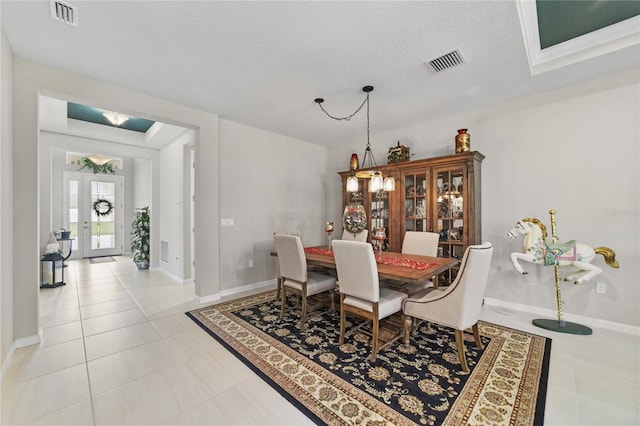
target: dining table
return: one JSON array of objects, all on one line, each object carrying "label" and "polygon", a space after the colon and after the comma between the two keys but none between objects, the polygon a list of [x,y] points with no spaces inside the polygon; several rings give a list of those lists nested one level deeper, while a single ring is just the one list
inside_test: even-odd
[{"label": "dining table", "polygon": [[[377,265],[379,278],[394,281],[400,281],[406,283],[419,283],[423,281],[429,280],[435,277],[434,286],[438,287],[437,278],[439,274],[448,270],[459,263],[458,259],[454,258],[425,256],[385,251],[377,251],[374,253]],[[310,266],[317,266],[335,270],[336,269],[335,260],[332,250],[327,246],[315,246],[304,248],[307,264]]]}]

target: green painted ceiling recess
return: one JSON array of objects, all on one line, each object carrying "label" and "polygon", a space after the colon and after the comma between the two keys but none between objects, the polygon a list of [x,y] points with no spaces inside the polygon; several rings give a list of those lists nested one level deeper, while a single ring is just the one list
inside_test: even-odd
[{"label": "green painted ceiling recess", "polygon": [[631,18],[640,14],[640,1],[628,0],[536,0],[540,44],[541,50],[555,45]]},{"label": "green painted ceiling recess", "polygon": [[137,117],[129,116],[131,118],[119,126],[115,126],[107,119],[103,115],[106,110],[79,104],[68,102],[67,105],[67,117],[71,119],[75,119],[108,126],[144,133],[156,122],[154,121]]}]

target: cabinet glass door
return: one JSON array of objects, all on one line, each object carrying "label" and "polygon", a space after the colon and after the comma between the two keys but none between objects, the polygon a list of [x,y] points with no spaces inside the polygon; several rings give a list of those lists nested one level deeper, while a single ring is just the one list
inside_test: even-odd
[{"label": "cabinet glass door", "polygon": [[428,184],[426,172],[407,174],[404,178],[404,225],[405,231],[428,231],[427,214],[427,203],[426,201]]},{"label": "cabinet glass door", "polygon": [[373,246],[374,250],[382,250],[384,251],[389,249],[389,238],[392,231],[390,217],[390,211],[389,192],[381,191],[374,193],[368,193],[370,197],[369,225],[369,238]]},{"label": "cabinet glass door", "polygon": [[[439,256],[461,259],[464,251],[465,239],[464,227],[465,215],[465,194],[464,169],[453,169],[451,170],[437,170],[436,175],[437,196],[436,199],[436,230],[440,233]],[[451,282],[455,276],[456,270],[452,268],[451,272],[445,273],[444,282]]]}]

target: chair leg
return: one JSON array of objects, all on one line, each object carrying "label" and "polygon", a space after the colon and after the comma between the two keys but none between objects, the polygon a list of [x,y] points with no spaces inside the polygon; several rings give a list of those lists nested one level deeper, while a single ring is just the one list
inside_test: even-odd
[{"label": "chair leg", "polygon": [[413,324],[413,317],[406,315],[403,314],[404,318],[403,323],[403,342],[405,346],[409,346],[410,333],[411,334],[412,334]]},{"label": "chair leg", "polygon": [[372,331],[372,352],[370,358],[372,362],[375,362],[377,357],[378,345],[379,323],[379,317],[378,304],[377,302],[373,304]]},{"label": "chair leg", "polygon": [[282,285],[281,292],[281,308],[280,319],[282,320],[284,317],[285,308],[286,296],[286,290],[284,285]]},{"label": "chair leg", "polygon": [[331,290],[330,291],[330,309],[332,314],[334,314],[336,310],[335,309],[335,290],[333,289]]},{"label": "chair leg", "polygon": [[458,354],[463,372],[468,373],[469,369],[466,360],[464,342],[464,330],[455,330],[455,335],[456,343]]},{"label": "chair leg", "polygon": [[306,323],[307,303],[307,294],[306,287],[304,284],[302,287],[302,310],[300,324],[300,328],[302,328],[306,327]]},{"label": "chair leg", "polygon": [[283,279],[280,277],[278,277],[277,280],[276,296],[276,300],[278,300],[280,298],[282,289],[282,283]]},{"label": "chair leg", "polygon": [[378,345],[379,322],[378,318],[376,317],[377,318],[373,318],[372,325],[372,350],[370,358],[371,362],[375,362],[377,357]]},{"label": "chair leg", "polygon": [[472,327],[474,338],[476,343],[476,347],[479,349],[483,349],[484,347],[481,341],[479,333],[478,323],[477,323],[472,326]]},{"label": "chair leg", "polygon": [[345,295],[344,294],[340,294],[340,328],[339,345],[342,345],[344,341],[345,325],[346,315],[344,307],[344,303],[343,303]]}]

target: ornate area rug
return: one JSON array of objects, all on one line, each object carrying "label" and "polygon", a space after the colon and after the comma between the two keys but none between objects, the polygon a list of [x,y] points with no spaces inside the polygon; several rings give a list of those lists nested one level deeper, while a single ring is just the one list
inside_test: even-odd
[{"label": "ornate area rug", "polygon": [[295,296],[290,296],[284,320],[279,319],[280,304],[275,298],[275,290],[188,312],[190,317],[314,421],[319,424],[418,425],[543,425],[551,339],[488,323],[480,322],[481,338],[486,348],[477,350],[470,330],[465,336],[469,374],[461,373],[456,350],[454,330],[423,322],[411,338],[410,347],[405,347],[400,339],[379,353],[375,362],[369,362],[370,346],[369,337],[356,329],[358,321],[352,318],[346,329],[353,331],[345,337],[344,345],[338,345],[339,331],[339,314],[328,312],[310,315],[304,330],[298,328],[299,316]]}]

